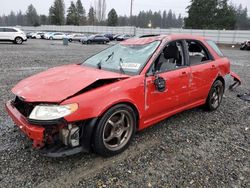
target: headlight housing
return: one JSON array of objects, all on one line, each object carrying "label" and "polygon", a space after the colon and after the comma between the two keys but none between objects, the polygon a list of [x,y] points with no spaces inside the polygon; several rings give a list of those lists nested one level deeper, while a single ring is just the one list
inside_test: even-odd
[{"label": "headlight housing", "polygon": [[59,105],[37,105],[32,111],[29,117],[29,119],[38,120],[45,120],[43,121],[50,120],[54,120],[59,119],[63,117],[67,116],[75,112],[78,108],[78,104],[74,103],[75,104]]}]

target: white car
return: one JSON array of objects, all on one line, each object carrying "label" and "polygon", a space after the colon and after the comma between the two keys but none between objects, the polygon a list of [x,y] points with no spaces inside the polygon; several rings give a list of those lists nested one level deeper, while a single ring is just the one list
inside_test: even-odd
[{"label": "white car", "polygon": [[41,35],[45,33],[43,32],[35,32],[37,33],[33,33],[31,37],[33,39],[41,39]]},{"label": "white car", "polygon": [[58,32],[54,32],[56,33],[51,33],[46,35],[46,39],[51,40],[62,40],[64,38],[68,38],[68,36],[66,34]]},{"label": "white car", "polygon": [[0,41],[10,41],[16,44],[21,44],[24,42],[22,41],[27,41],[27,38],[25,32],[18,28],[12,27],[0,27]]}]

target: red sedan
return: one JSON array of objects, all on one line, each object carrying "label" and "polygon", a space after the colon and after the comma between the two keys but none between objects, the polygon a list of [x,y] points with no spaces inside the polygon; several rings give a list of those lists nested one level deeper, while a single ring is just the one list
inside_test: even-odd
[{"label": "red sedan", "polygon": [[238,76],[230,72],[230,62],[221,52],[214,42],[205,38],[187,35],[170,35],[130,39],[110,47],[91,57],[81,64],[68,65],[50,69],[21,81],[11,90],[17,97],[6,103],[6,108],[9,114],[16,124],[33,142],[34,147],[41,150],[44,155],[55,157],[70,155],[84,151],[93,151],[104,156],[110,156],[120,153],[126,149],[135,133],[177,113],[199,106],[205,106],[207,110],[216,110],[221,104],[227,81],[230,77],[239,82]]}]

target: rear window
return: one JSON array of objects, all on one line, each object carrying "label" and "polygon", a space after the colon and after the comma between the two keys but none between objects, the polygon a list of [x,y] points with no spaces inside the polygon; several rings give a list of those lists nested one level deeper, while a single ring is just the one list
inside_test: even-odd
[{"label": "rear window", "polygon": [[210,47],[212,47],[215,52],[221,57],[224,57],[224,55],[217,45],[216,45],[214,41],[210,40],[207,40],[207,44],[208,43]]}]

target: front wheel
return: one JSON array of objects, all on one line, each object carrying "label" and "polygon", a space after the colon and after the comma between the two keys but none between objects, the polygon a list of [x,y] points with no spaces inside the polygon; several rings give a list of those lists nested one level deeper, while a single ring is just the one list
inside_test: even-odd
[{"label": "front wheel", "polygon": [[136,117],[133,109],[129,106],[124,104],[120,104],[113,107],[106,112],[101,118],[97,126],[93,139],[93,148],[95,152],[103,156],[112,156],[120,153],[127,149],[134,135],[136,127]]},{"label": "front wheel", "polygon": [[213,111],[217,109],[220,105],[221,104],[224,92],[224,88],[223,84],[220,80],[216,80],[212,86],[210,90],[209,94],[206,101],[205,108],[210,111]]},{"label": "front wheel", "polygon": [[23,39],[20,37],[16,37],[14,41],[14,43],[18,44],[22,44],[23,43]]}]

